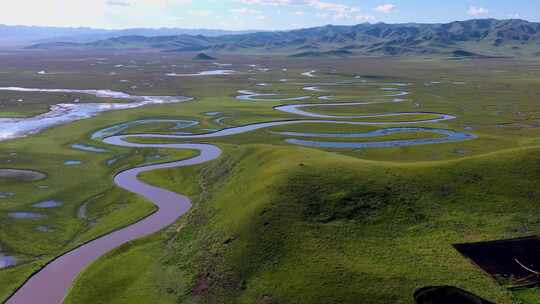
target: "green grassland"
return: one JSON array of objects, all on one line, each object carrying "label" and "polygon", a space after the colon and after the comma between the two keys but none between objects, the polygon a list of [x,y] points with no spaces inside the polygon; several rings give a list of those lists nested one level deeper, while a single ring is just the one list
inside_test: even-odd
[{"label": "green grassland", "polygon": [[[274,302],[315,303],[353,303],[361,299],[369,299],[370,303],[410,303],[412,289],[431,284],[451,284],[468,289],[499,303],[510,303],[512,297],[452,249],[451,243],[534,234],[540,228],[537,216],[537,170],[528,164],[538,162],[538,150],[508,152],[457,161],[419,163],[412,165],[366,161],[310,149],[278,148],[266,145],[249,145],[242,148],[225,146],[228,153],[233,155],[210,167],[149,173],[144,176],[144,180],[178,191],[186,189],[198,202],[192,214],[167,231],[136,246],[126,246],[115,251],[87,270],[74,287],[69,303],[80,303],[99,299],[100,303],[127,303],[135,301],[140,294],[131,292],[142,285],[147,289],[175,295],[169,302],[157,297],[162,303],[189,302],[193,297],[210,302],[253,303],[269,296]],[[102,280],[105,274],[128,268],[129,263],[142,260],[144,270],[136,273],[137,280],[132,284],[128,273]],[[168,283],[155,279],[164,270],[178,273]],[[127,288],[112,294],[102,295],[103,290],[109,291],[120,282],[128,284]],[[199,186],[188,178],[197,172]]]},{"label": "green grassland", "polygon": [[[51,57],[29,53],[24,60],[14,54],[0,62],[0,86],[118,90],[137,95],[194,95],[195,101],[105,113],[96,117],[56,127],[30,137],[0,143],[0,167],[38,170],[49,175],[45,180],[30,182],[0,180],[0,192],[14,192],[15,196],[0,200],[0,251],[15,255],[23,263],[0,271],[0,299],[4,299],[34,271],[55,256],[83,242],[136,221],[154,211],[150,203],[113,186],[112,179],[116,172],[142,164],[188,158],[195,152],[161,149],[130,149],[107,146],[89,139],[94,131],[122,122],[150,118],[198,120],[198,126],[173,131],[170,124],[139,125],[124,132],[170,133],[180,131],[203,133],[224,127],[214,120],[223,116],[227,125],[303,118],[274,110],[280,101],[249,102],[236,100],[237,90],[250,89],[259,92],[277,92],[289,97],[335,95],[338,101],[361,101],[386,92],[362,85],[322,87],[330,92],[308,92],[297,84],[349,80],[357,74],[371,81],[412,83],[406,102],[354,107],[314,108],[309,111],[338,115],[356,115],[393,112],[438,112],[456,115],[456,120],[414,126],[450,129],[477,134],[479,139],[465,142],[400,148],[349,150],[309,149],[286,144],[283,137],[268,131],[325,132],[368,132],[380,127],[313,124],[282,126],[228,137],[197,140],[219,145],[225,152],[219,160],[188,168],[164,170],[146,173],[142,177],[150,183],[191,196],[195,204],[190,213],[162,232],[120,247],[89,267],[76,281],[66,303],[310,303],[411,303],[415,288],[436,284],[448,284],[462,287],[499,303],[533,303],[538,294],[534,289],[510,294],[450,247],[454,243],[539,234],[540,226],[538,207],[540,140],[538,100],[540,79],[540,62],[505,60],[453,61],[401,60],[394,59],[292,60],[283,58],[227,57],[221,61],[234,63],[241,72],[227,77],[164,77],[167,72],[189,73],[217,68],[209,63],[194,62],[176,54],[61,54]],[[69,101],[73,96],[0,94],[0,101],[22,98],[33,101],[30,107],[5,105],[0,111],[0,116],[31,116],[45,111],[50,104]],[[41,220],[13,220],[6,214],[15,211],[31,211],[48,215]],[[360,140],[408,139],[438,136],[427,133],[409,133]],[[107,153],[82,152],[69,147],[76,142],[110,149]],[[61,208],[33,209],[32,203],[52,198],[65,203]],[[254,63],[271,68],[269,72],[251,73],[245,65]],[[299,74],[317,68],[319,78],[310,79]],[[77,218],[81,206],[87,204],[87,218]],[[82,160],[81,166],[64,166],[66,160]],[[52,229],[45,233],[35,229],[42,224]],[[135,68],[114,68],[118,64],[139,66]],[[43,68],[54,75],[36,75]],[[213,111],[221,112],[216,118],[204,114]],[[272,83],[272,87],[256,87],[262,82]],[[106,161],[119,158],[112,166]],[[291,82],[278,82],[285,77]]]}]

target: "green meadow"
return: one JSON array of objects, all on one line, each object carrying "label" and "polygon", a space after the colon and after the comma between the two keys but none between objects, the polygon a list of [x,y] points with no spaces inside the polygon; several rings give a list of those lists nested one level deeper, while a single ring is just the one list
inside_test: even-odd
[{"label": "green meadow", "polygon": [[[197,62],[176,54],[64,53],[53,55],[30,52],[24,56],[6,54],[0,64],[0,86],[115,90],[137,95],[192,96],[192,101],[101,113],[95,117],[54,127],[28,137],[0,142],[0,168],[31,169],[48,175],[39,182],[0,178],[0,191],[14,194],[0,200],[0,253],[17,257],[17,265],[0,270],[0,300],[5,300],[26,278],[55,257],[83,243],[140,220],[156,210],[151,203],[113,185],[114,174],[135,166],[194,157],[194,151],[167,149],[133,149],[110,146],[90,138],[95,131],[121,123],[144,119],[174,119],[198,121],[197,125],[177,130],[172,123],[143,124],[129,128],[122,133],[206,133],[227,127],[263,122],[309,118],[274,110],[281,104],[324,103],[318,96],[336,96],[330,102],[360,102],[377,100],[395,92],[380,90],[390,83],[411,84],[398,89],[410,92],[403,102],[354,106],[302,108],[315,113],[346,116],[400,112],[426,112],[420,115],[345,120],[383,122],[430,119],[434,112],[455,115],[455,120],[408,125],[412,127],[441,128],[478,135],[477,140],[417,146],[364,149],[320,149],[292,145],[275,132],[362,133],[396,125],[364,126],[309,123],[279,126],[232,136],[188,140],[218,145],[225,153],[216,160],[192,167],[145,172],[143,181],[192,197],[194,207],[173,225],[152,236],[134,241],[109,253],[81,273],[66,299],[67,303],[412,303],[413,290],[430,285],[454,285],[498,303],[536,303],[540,293],[534,289],[509,292],[453,249],[452,244],[535,235],[540,232],[540,170],[540,62],[503,59],[465,60],[461,61],[379,58],[294,60],[280,57],[226,56],[219,61],[232,64],[237,73],[229,76],[186,77],[166,77],[167,72],[189,73],[217,69],[211,62]],[[0,117],[30,117],[46,112],[50,105],[73,102],[112,102],[107,99],[69,94],[0,92]],[[312,138],[308,140],[359,142],[435,138],[441,136],[423,131],[366,138]],[[237,101],[238,90],[280,94],[263,98],[313,96],[304,101]],[[8,215],[13,212],[34,212],[45,216],[39,219],[14,219]],[[31,206],[46,199],[63,202],[59,208],[39,209]],[[84,144],[108,150],[102,154],[73,149],[72,144]],[[326,92],[305,91],[302,87],[350,80],[352,84],[320,85]],[[183,140],[132,138],[137,142],[187,142]],[[265,72],[251,69],[249,63],[271,69]],[[300,75],[315,68],[317,77],[311,78]],[[64,164],[68,160],[81,161],[76,167]],[[137,66],[133,68],[114,68],[119,64]],[[37,75],[45,68],[51,75]],[[364,85],[359,79],[379,85]]]}]

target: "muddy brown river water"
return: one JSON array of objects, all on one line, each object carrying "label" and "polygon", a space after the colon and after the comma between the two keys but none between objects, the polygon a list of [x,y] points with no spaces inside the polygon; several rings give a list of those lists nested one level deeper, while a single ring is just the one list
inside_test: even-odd
[{"label": "muddy brown river water", "polygon": [[122,135],[104,139],[108,144],[130,147],[164,147],[176,149],[198,150],[199,155],[190,159],[168,163],[145,166],[124,171],[117,175],[114,180],[116,185],[131,192],[138,194],[146,198],[158,207],[157,211],[143,220],[132,225],[92,241],[73,250],[57,258],[31,277],[6,303],[11,304],[57,304],[62,303],[70,287],[78,274],[99,257],[128,242],[154,233],[170,225],[191,208],[191,202],[188,197],[157,187],[144,183],[138,179],[138,175],[145,172],[161,169],[189,166],[207,162],[217,158],[221,155],[221,150],[217,146],[202,144],[136,144],[124,142]]}]

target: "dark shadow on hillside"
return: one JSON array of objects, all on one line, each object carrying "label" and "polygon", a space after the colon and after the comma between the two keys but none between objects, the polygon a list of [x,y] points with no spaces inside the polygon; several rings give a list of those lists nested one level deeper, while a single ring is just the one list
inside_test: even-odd
[{"label": "dark shadow on hillside", "polygon": [[459,288],[450,286],[430,286],[422,288],[415,291],[414,295],[415,303],[418,304],[494,304],[471,293]]},{"label": "dark shadow on hillside", "polygon": [[528,237],[513,239],[461,244],[455,244],[454,246],[458,251],[491,276],[501,284],[509,287],[515,286],[533,285],[539,283],[540,271],[540,238],[537,236]]}]

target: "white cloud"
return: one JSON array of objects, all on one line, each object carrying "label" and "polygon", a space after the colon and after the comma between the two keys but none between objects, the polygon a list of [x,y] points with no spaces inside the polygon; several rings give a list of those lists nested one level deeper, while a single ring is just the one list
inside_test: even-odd
[{"label": "white cloud", "polygon": [[396,9],[396,6],[393,4],[383,4],[376,7],[375,10],[382,13],[390,13]]},{"label": "white cloud", "polygon": [[375,17],[370,15],[356,15],[355,17],[354,15],[354,20],[358,22],[367,22],[374,21]]},{"label": "white cloud", "polygon": [[231,9],[229,10],[231,13],[240,14],[255,14],[259,13],[259,11],[252,9],[244,7],[242,8]]},{"label": "white cloud", "polygon": [[[310,20],[307,16],[325,18],[327,23],[346,24],[372,20],[373,17],[357,8],[361,1],[349,1],[348,5],[344,0],[227,0],[231,5],[221,5],[225,0],[72,0],[0,0],[2,7],[0,11],[0,23],[13,24],[66,26],[86,26],[108,28],[148,27],[218,27],[224,24],[228,28],[242,28],[251,27],[248,21],[252,22],[261,16],[259,20],[267,19],[263,23],[272,29],[289,28],[292,22],[300,23],[304,26],[317,25],[317,20]],[[242,23],[234,18],[246,19]],[[378,0],[384,3],[390,0]]]},{"label": "white cloud", "polygon": [[193,16],[202,17],[207,17],[213,14],[211,13],[213,12],[206,10],[189,10],[188,13]]},{"label": "white cloud", "polygon": [[317,0],[306,0],[308,5],[318,10],[322,11],[326,11],[329,16],[336,20],[353,18],[359,12],[358,8],[342,4],[335,3]]},{"label": "white cloud", "polygon": [[128,1],[114,0],[109,0],[108,2],[107,0],[107,5],[112,6],[123,6],[127,7],[131,5]]},{"label": "white cloud", "polygon": [[248,4],[268,5],[276,6],[277,5],[285,5],[300,4],[304,1],[298,0],[241,0],[241,2]]},{"label": "white cloud", "polygon": [[359,9],[357,9],[347,5],[329,2],[322,1],[318,0],[307,0],[307,4],[317,9],[322,10],[327,10],[342,13],[342,12],[355,11]]},{"label": "white cloud", "polygon": [[489,14],[489,10],[483,7],[470,6],[468,11],[466,12],[471,16],[477,17],[484,16],[485,16]]},{"label": "white cloud", "polygon": [[91,25],[102,19],[107,10],[111,8],[104,0],[93,1],[83,0],[74,0],[70,1],[58,0],[39,1],[31,0],[19,0],[15,1],[1,1],[2,5],[0,12],[0,20],[6,24],[21,24],[44,25],[66,26],[77,25]]},{"label": "white cloud", "polygon": [[321,16],[330,17],[337,20],[342,19],[351,19],[355,17],[359,11],[359,9],[355,7],[348,5],[333,2],[318,0],[239,0],[246,4],[257,5],[280,6],[301,5],[313,8],[321,12],[318,13],[317,16]]},{"label": "white cloud", "polygon": [[112,0],[110,1],[121,2],[125,2],[132,6],[140,6],[157,7],[161,7],[175,5],[183,5],[192,4],[193,0]]}]

